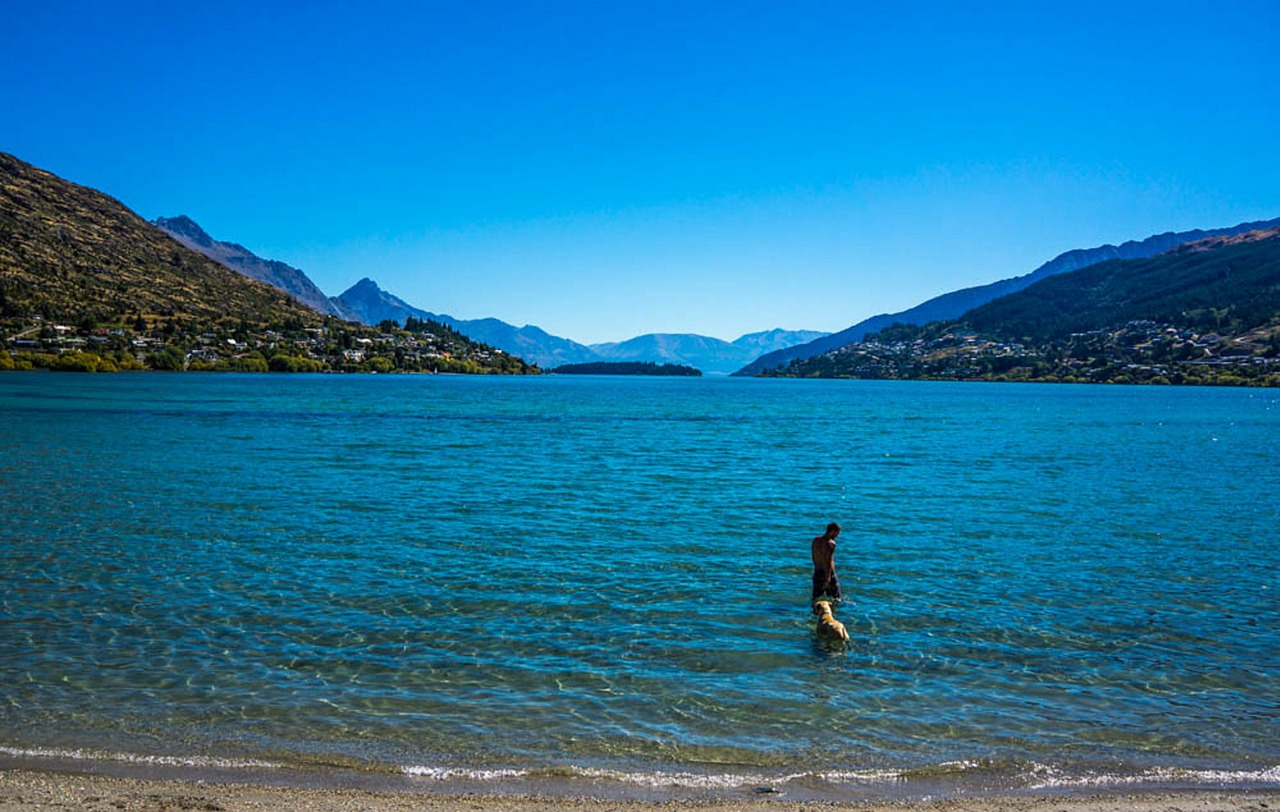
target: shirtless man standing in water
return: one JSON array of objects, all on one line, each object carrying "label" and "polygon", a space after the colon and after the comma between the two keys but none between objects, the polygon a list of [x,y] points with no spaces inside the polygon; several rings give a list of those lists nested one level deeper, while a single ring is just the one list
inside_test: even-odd
[{"label": "shirtless man standing in water", "polygon": [[831,522],[823,534],[813,539],[811,547],[812,558],[814,567],[812,597],[815,601],[824,596],[829,597],[837,602],[841,601],[840,587],[834,565],[834,556],[836,548],[836,538],[841,530],[840,524]]}]

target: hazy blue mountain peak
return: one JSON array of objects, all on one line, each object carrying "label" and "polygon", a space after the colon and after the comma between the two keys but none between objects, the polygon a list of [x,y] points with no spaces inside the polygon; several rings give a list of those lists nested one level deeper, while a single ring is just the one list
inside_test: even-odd
[{"label": "hazy blue mountain peak", "polygon": [[184,236],[199,245],[208,247],[213,245],[214,241],[196,222],[186,215],[181,215],[171,218],[159,217],[153,223],[171,234]]},{"label": "hazy blue mountain peak", "polygon": [[303,271],[280,261],[261,258],[240,244],[215,240],[189,216],[180,215],[172,218],[160,217],[151,222],[178,242],[229,269],[248,277],[274,286],[308,307],[320,313],[350,320],[352,315],[337,305],[318,288]]}]

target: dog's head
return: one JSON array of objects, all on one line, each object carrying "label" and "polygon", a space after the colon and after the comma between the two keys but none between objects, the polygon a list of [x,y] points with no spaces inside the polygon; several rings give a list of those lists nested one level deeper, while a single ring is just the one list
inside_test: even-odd
[{"label": "dog's head", "polygon": [[818,616],[830,615],[832,611],[830,602],[825,600],[820,600],[813,603],[813,613]]}]

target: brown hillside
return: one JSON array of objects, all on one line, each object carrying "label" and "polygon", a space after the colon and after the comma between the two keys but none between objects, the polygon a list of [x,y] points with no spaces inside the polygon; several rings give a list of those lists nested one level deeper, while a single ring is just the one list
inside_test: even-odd
[{"label": "brown hillside", "polygon": [[1234,235],[1217,236],[1187,243],[1170,250],[1166,254],[1183,254],[1200,253],[1215,250],[1222,247],[1261,241],[1280,237],[1280,228],[1272,229],[1254,230]]},{"label": "brown hillside", "polygon": [[277,289],[238,274],[181,245],[111,197],[65,180],[0,152],[0,316],[40,315],[59,320],[116,320],[135,314],[184,317],[210,324],[229,319],[257,324],[294,320],[318,325],[323,318]]}]

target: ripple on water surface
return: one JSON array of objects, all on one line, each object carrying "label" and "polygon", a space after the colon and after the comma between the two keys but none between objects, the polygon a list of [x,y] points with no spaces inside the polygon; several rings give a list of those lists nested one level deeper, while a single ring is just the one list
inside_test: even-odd
[{"label": "ripple on water surface", "polygon": [[[1068,786],[1096,775],[1244,775],[1275,784],[1277,691],[1276,503],[1242,495],[1276,492],[1280,419],[1273,400],[1245,390],[952,386],[790,381],[150,376],[0,376],[3,524],[0,681],[12,688],[0,712],[0,736],[18,753],[46,748],[272,761],[261,754],[419,766],[420,770],[577,770],[591,776],[649,775],[648,781],[770,781],[793,792],[960,764],[965,782],[998,773],[1009,786]],[[807,542],[829,519],[844,523],[838,554],[847,600],[837,611],[855,638],[846,651],[826,651],[810,634]]]}]

